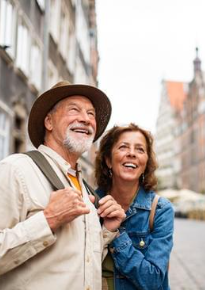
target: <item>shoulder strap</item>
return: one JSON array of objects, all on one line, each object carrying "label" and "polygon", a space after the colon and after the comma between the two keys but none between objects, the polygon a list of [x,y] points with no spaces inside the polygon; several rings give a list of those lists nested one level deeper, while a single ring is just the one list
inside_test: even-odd
[{"label": "shoulder strap", "polygon": [[42,172],[47,178],[51,184],[54,190],[57,190],[65,188],[65,187],[62,182],[57,175],[43,154],[36,150],[32,150],[34,151],[30,151],[23,153],[29,156],[39,168]]},{"label": "shoulder strap", "polygon": [[[99,202],[100,198],[99,196],[91,186],[83,179],[84,186],[85,186],[88,193],[94,196],[95,196],[95,198],[94,205],[97,210],[99,206]],[[100,217],[100,224],[103,225],[103,219],[104,218]]]},{"label": "shoulder strap", "polygon": [[[149,220],[150,233],[151,232],[153,231],[154,218],[157,204],[158,204],[158,201],[160,197],[157,193],[154,198],[152,203],[150,215]],[[167,267],[169,271],[170,264],[168,260],[168,264]]]},{"label": "shoulder strap", "polygon": [[153,230],[154,218],[157,204],[160,196],[156,194],[153,200],[150,213],[149,222],[150,232],[154,231]]},{"label": "shoulder strap", "polygon": [[[23,153],[29,156],[39,168],[49,181],[53,187],[54,190],[57,190],[65,188],[65,187],[62,182],[57,175],[50,164],[42,153],[36,150],[32,150],[34,151],[30,151]],[[95,197],[95,202],[94,204],[97,209],[98,207],[99,197],[92,187],[83,179],[83,182],[88,193],[94,195]],[[71,187],[71,184],[68,179],[68,181]]]},{"label": "shoulder strap", "polygon": [[83,179],[83,182],[88,193],[94,196],[95,196],[95,200],[94,204],[97,209],[99,206],[99,202],[100,198],[93,188]]}]

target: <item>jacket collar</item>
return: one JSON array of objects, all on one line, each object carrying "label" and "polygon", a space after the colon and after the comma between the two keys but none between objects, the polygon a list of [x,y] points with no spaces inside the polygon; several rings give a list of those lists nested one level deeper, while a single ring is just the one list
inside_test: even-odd
[{"label": "jacket collar", "polygon": [[151,210],[152,201],[152,197],[153,193],[152,191],[146,192],[143,187],[140,187],[139,191],[130,207],[133,208],[138,208],[142,209]]},{"label": "jacket collar", "polygon": [[[143,188],[144,187],[140,187],[140,188],[134,200],[130,206],[130,209],[138,208],[140,209],[151,210],[152,201],[153,197],[153,191],[146,192]],[[96,191],[97,193],[101,198],[107,194],[102,190],[99,187]]]}]

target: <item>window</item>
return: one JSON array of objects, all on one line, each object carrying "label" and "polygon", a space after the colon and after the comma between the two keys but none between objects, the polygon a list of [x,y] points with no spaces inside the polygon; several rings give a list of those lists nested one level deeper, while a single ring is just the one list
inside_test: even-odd
[{"label": "window", "polygon": [[38,90],[41,90],[42,71],[42,54],[40,48],[37,44],[38,43],[33,42],[32,46],[31,44],[31,49],[30,66],[30,77],[31,81],[35,86]]},{"label": "window", "polygon": [[67,55],[67,64],[71,73],[74,74],[75,66],[75,61],[76,55],[75,57],[76,52],[75,35],[73,32],[71,35],[70,33],[69,49],[67,53],[68,57]]},{"label": "window", "polygon": [[60,11],[60,7],[61,1],[57,0],[51,0],[50,5],[50,31],[55,42],[58,42],[59,38],[59,26],[60,22],[59,21]]},{"label": "window", "polygon": [[58,75],[58,71],[56,67],[55,66],[52,61],[49,60],[48,65],[48,80],[47,85],[48,83],[48,88],[50,88],[55,85],[58,81],[59,79]]},{"label": "window", "polygon": [[69,14],[66,7],[65,3],[62,3],[61,13],[60,26],[60,35],[59,48],[64,59],[66,59],[69,49],[69,24],[70,26],[69,19]]},{"label": "window", "polygon": [[27,116],[25,106],[20,103],[17,102],[14,106],[13,108],[14,110],[14,118],[13,127],[13,137],[14,135],[13,142],[13,151],[16,153],[22,152],[26,150],[26,118]]},{"label": "window", "polygon": [[76,63],[75,73],[74,80],[75,83],[87,83],[89,80],[87,78],[86,72],[85,72],[83,64],[80,59],[81,58],[77,58]]},{"label": "window", "polygon": [[76,23],[76,31],[77,39],[80,45],[80,47],[81,49],[86,62],[89,63],[90,61],[90,43],[89,30],[85,15],[81,5],[79,5],[78,14],[77,12],[76,18],[77,16]]},{"label": "window", "polygon": [[10,136],[10,123],[11,111],[5,104],[0,101],[0,160],[7,156],[9,154]]},{"label": "window", "polygon": [[20,18],[19,21],[18,25],[18,29],[17,50],[17,58],[16,63],[17,61],[17,66],[23,71],[26,76],[28,76],[29,70],[29,49],[30,39],[29,32],[28,28],[22,18]]},{"label": "window", "polygon": [[6,50],[6,51],[12,58],[14,57],[15,49],[15,30],[16,24],[15,26],[16,20],[16,15],[14,7],[13,2],[9,0],[1,0],[0,3],[0,44],[3,46],[9,46]]},{"label": "window", "polygon": [[203,114],[205,111],[205,100],[201,100],[198,105],[198,112],[199,114]]}]

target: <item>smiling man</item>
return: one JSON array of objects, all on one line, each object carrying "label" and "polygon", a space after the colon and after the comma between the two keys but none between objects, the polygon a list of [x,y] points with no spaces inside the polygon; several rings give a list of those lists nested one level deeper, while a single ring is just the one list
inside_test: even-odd
[{"label": "smiling man", "polygon": [[[125,216],[124,210],[110,195],[100,199],[98,211],[93,204],[93,196],[89,196],[82,181],[81,170],[77,162],[82,153],[88,150],[93,142],[101,136],[108,124],[111,112],[111,103],[105,94],[95,87],[84,85],[73,85],[66,81],[62,81],[49,90],[43,93],[34,103],[29,116],[28,130],[31,141],[40,153],[45,157],[64,185],[64,189],[53,191],[50,183],[30,157],[24,154],[13,154],[0,162],[0,196],[1,200],[0,209],[0,289],[9,290],[17,289],[30,290],[38,289],[61,290],[86,290],[90,289],[97,290],[101,289],[101,265],[103,253],[107,251],[107,246],[118,233],[117,230]],[[99,216],[103,218],[103,226],[100,225]]]}]

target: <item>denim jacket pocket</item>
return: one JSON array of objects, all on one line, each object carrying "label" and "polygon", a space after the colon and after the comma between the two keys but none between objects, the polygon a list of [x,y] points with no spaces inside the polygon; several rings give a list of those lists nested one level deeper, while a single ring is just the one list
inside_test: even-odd
[{"label": "denim jacket pocket", "polygon": [[143,252],[145,252],[146,251],[149,244],[149,232],[130,232],[129,235],[130,239],[131,238],[133,246],[137,249]]}]

